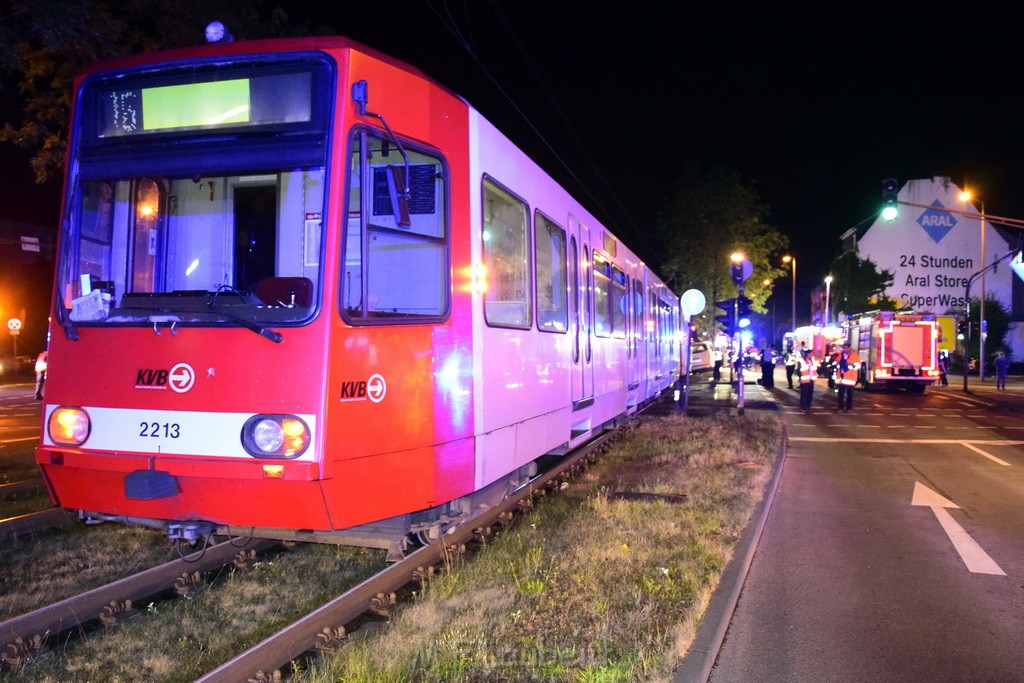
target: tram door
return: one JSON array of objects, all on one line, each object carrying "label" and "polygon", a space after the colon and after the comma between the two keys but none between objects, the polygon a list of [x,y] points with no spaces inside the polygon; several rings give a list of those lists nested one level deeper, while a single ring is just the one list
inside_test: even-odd
[{"label": "tram door", "polygon": [[592,260],[589,228],[570,216],[569,223],[570,307],[572,378],[571,398],[575,407],[581,407],[591,404],[594,396],[594,362],[592,340],[592,319],[593,313],[592,292]]},{"label": "tram door", "polygon": [[277,187],[272,186],[234,187],[235,241],[234,287],[239,290],[252,290],[261,279],[275,275],[276,256],[277,208]]},{"label": "tram door", "polygon": [[636,267],[632,277],[628,281],[628,293],[626,299],[627,343],[627,381],[631,400],[639,402],[635,394],[640,385],[640,379],[643,375],[641,352],[643,337],[642,321],[643,291],[640,279],[640,268]]}]

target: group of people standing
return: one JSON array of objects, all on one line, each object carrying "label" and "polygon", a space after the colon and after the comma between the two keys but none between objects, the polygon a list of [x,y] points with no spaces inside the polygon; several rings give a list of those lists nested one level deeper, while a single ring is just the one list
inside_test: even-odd
[{"label": "group of people standing", "polygon": [[793,390],[794,377],[799,382],[800,406],[805,412],[810,410],[812,406],[815,382],[819,375],[819,371],[830,379],[830,387],[833,380],[838,390],[837,399],[837,412],[850,412],[853,408],[853,389],[857,382],[861,363],[860,357],[847,342],[836,349],[834,345],[828,354],[820,362],[814,358],[811,352],[802,341],[798,350],[791,346],[787,350],[784,358],[788,387]]},{"label": "group of people standing", "polygon": [[[795,389],[794,382],[799,384],[801,410],[809,411],[812,405],[815,382],[820,376],[829,379],[829,389],[835,388],[837,392],[837,412],[850,412],[853,408],[853,390],[858,380],[861,363],[860,355],[852,349],[850,343],[832,344],[820,360],[814,358],[811,351],[807,349],[803,341],[798,349],[789,345],[784,355],[787,384],[790,389]],[[996,375],[996,390],[1005,390],[1010,359],[1000,350],[993,363]],[[948,386],[948,356],[944,351],[939,357],[940,386]],[[769,366],[762,355],[762,384],[770,387],[774,385],[769,378],[773,372],[774,359]]]}]

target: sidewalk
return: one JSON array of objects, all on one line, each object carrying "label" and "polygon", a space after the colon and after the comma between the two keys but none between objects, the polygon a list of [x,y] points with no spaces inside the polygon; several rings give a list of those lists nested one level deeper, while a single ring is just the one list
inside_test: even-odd
[{"label": "sidewalk", "polygon": [[[710,373],[700,373],[690,377],[690,389],[687,414],[693,416],[707,415],[716,412],[727,410],[734,414],[738,414],[738,386],[736,375],[730,383],[728,372],[724,372],[720,381],[712,381]],[[761,373],[745,371],[743,386],[744,410],[778,410],[778,402],[773,390],[763,387],[757,383]],[[781,388],[786,389],[785,376],[783,371]],[[781,373],[777,373],[775,391],[779,390],[778,379]]]}]

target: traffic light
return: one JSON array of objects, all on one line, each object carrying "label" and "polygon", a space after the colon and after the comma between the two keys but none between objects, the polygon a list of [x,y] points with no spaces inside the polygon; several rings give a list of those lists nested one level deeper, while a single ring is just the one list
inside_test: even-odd
[{"label": "traffic light", "polygon": [[963,340],[968,337],[968,333],[969,325],[967,321],[961,321],[958,323],[957,332],[958,332],[957,337],[958,339]]},{"label": "traffic light", "polygon": [[722,325],[723,331],[726,335],[732,337],[737,330],[736,319],[736,306],[737,300],[734,298],[716,302],[716,306],[724,311],[726,314],[716,316],[716,320]]},{"label": "traffic light", "polygon": [[751,313],[750,308],[752,300],[745,296],[741,295],[736,298],[737,304],[737,324],[740,329],[750,326],[750,317]]},{"label": "traffic light", "polygon": [[882,187],[882,209],[881,216],[884,221],[892,221],[896,219],[898,215],[898,181],[893,178],[883,180]]},{"label": "traffic light", "polygon": [[744,281],[743,266],[743,259],[738,260],[734,258],[730,263],[729,272],[730,272],[730,276],[734,283],[738,284]]}]

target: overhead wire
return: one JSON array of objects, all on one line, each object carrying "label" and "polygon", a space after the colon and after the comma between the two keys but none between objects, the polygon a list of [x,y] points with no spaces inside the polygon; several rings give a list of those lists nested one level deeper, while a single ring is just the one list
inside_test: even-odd
[{"label": "overhead wire", "polygon": [[[602,201],[577,174],[573,168],[555,148],[484,63],[475,49],[472,41],[463,34],[446,1],[441,2],[446,12],[442,13],[428,0],[427,5],[438,17],[441,22],[451,33],[489,79],[578,186],[581,192],[585,194],[602,213],[614,221],[612,212],[608,210]],[[625,218],[631,237],[642,242],[650,253],[654,254],[655,250],[644,234],[636,225],[596,163],[574,127],[543,78],[529,54],[495,0],[491,0],[491,5],[500,22],[529,68],[551,106],[558,114],[599,180]],[[467,13],[467,26],[469,21]]]}]

